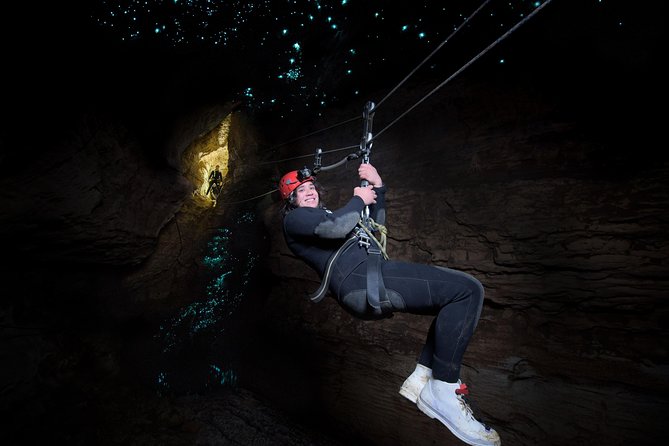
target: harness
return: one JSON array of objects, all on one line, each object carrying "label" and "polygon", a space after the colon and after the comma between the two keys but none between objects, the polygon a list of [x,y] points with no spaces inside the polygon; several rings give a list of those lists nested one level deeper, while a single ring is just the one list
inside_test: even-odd
[{"label": "harness", "polygon": [[[381,269],[382,258],[388,259],[386,251],[386,238],[387,230],[384,226],[375,222],[369,215],[369,206],[365,206],[361,214],[360,220],[352,232],[352,236],[328,259],[321,283],[318,289],[308,297],[313,302],[320,302],[327,294],[333,266],[339,257],[349,249],[357,242],[358,246],[366,248],[367,253],[366,295],[368,304],[376,311],[385,313],[393,308],[387,296]],[[360,151],[363,156],[362,163],[369,163],[369,155],[371,150],[372,138],[371,130],[373,117],[374,103],[370,101],[366,104],[363,114],[364,119],[363,132],[363,137],[360,144]],[[321,152],[319,148],[316,154],[316,160],[314,166],[316,172],[322,169],[320,157]],[[381,236],[381,241],[377,240],[373,233],[378,231]],[[364,179],[360,185],[364,187],[368,186],[368,182]]]},{"label": "harness", "polygon": [[381,241],[377,240],[368,227],[362,224],[362,220],[360,220],[352,232],[352,234],[336,252],[331,255],[327,262],[319,288],[314,292],[308,296],[311,301],[317,303],[321,301],[327,294],[331,277],[332,269],[338,259],[355,244],[366,249],[368,255],[367,266],[367,298],[369,305],[378,310],[380,310],[383,303],[389,302],[386,296],[385,288],[381,271],[381,257],[388,259],[386,251],[386,236],[387,232],[386,227],[377,223],[369,217],[368,224],[381,234]]},{"label": "harness", "polygon": [[[386,233],[385,226],[377,224],[369,217],[366,225],[360,222],[356,232],[359,245],[365,247],[368,255],[367,264],[367,272],[366,291],[367,301],[370,306],[376,310],[383,312],[384,309],[389,309],[390,303],[387,297],[381,269],[382,258],[387,259],[388,257],[385,251],[385,237]],[[367,225],[371,226],[373,228],[382,228],[382,242],[379,242],[374,236]]]}]

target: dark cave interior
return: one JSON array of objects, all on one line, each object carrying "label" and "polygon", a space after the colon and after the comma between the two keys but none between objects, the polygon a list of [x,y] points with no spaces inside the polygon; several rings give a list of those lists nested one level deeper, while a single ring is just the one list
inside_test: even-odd
[{"label": "dark cave interior", "polygon": [[[6,112],[0,131],[0,238],[5,256],[0,314],[2,444],[117,444],[418,445],[463,444],[399,397],[397,390],[412,368],[430,320],[401,314],[377,323],[355,320],[330,301],[315,306],[301,297],[317,288],[318,279],[285,248],[278,220],[276,183],[281,173],[312,163],[314,148],[337,149],[360,143],[361,121],[319,132],[361,114],[365,101],[382,99],[429,51],[364,22],[378,2],[350,2],[352,10],[336,39],[322,30],[305,41],[304,83],[279,85],[272,73],[284,53],[278,37],[261,48],[252,45],[268,18],[241,27],[238,44],[221,47],[194,44],[175,47],[156,38],[122,42],[89,19],[106,1],[80,6],[51,4],[13,4],[2,17]],[[394,257],[460,269],[478,277],[487,289],[482,321],[465,359],[465,376],[478,395],[478,409],[496,427],[505,445],[646,444],[662,438],[662,409],[667,406],[667,291],[669,287],[669,158],[661,145],[663,82],[664,5],[631,6],[622,1],[556,1],[397,123],[396,119],[501,34],[470,27],[392,97],[375,116],[374,130],[389,129],[374,145],[373,160],[389,185],[390,245]],[[369,67],[352,80],[341,75],[348,48],[372,29],[383,37],[366,48]],[[356,181],[354,160],[324,175],[329,203],[342,204]],[[204,176],[215,162],[227,163],[223,188],[217,200],[202,196]],[[259,104],[241,93],[251,84],[258,96],[276,93],[284,102]],[[393,15],[418,16],[420,8],[394,6]],[[336,151],[323,162],[334,163],[350,152]],[[313,2],[294,3],[305,11]],[[211,156],[225,148],[225,159]]]}]

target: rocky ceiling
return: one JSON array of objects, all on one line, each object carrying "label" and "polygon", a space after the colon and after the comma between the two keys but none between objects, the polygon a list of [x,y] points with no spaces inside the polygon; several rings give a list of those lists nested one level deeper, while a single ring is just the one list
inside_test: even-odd
[{"label": "rocky ceiling", "polygon": [[[88,21],[88,10],[51,7],[2,15],[20,27],[3,26],[5,88],[0,167],[0,233],[5,261],[0,312],[2,444],[20,445],[60,442],[71,444],[457,445],[459,441],[396,393],[413,366],[430,319],[400,314],[378,323],[354,320],[330,300],[316,306],[302,298],[318,286],[315,276],[286,250],[279,227],[275,183],[281,173],[311,163],[315,147],[326,150],[325,164],[337,162],[360,142],[362,108],[367,100],[379,101],[414,65],[378,66],[383,76],[361,76],[359,96],[345,94],[349,85],[330,75],[344,56],[323,51],[323,75],[310,78],[314,85],[332,84],[327,108],[298,107],[301,99],[286,89],[286,108],[260,107],[239,92],[264,69],[264,53],[207,47],[169,48],[157,42],[118,43]],[[663,410],[667,405],[667,332],[669,168],[656,104],[665,91],[659,44],[666,33],[660,22],[661,12],[625,7],[623,2],[555,2],[515,35],[517,42],[483,58],[427,98],[427,94],[472,55],[461,54],[457,63],[439,59],[441,70],[412,78],[375,112],[373,159],[388,185],[389,243],[391,257],[465,270],[480,279],[487,291],[480,326],[465,357],[464,378],[470,385],[478,413],[497,429],[505,445],[644,444],[662,439]],[[201,196],[203,155],[225,146],[229,168],[217,202]],[[345,201],[355,183],[355,160],[322,175],[331,208]],[[258,91],[279,87],[258,81]],[[501,53],[514,63],[499,64]],[[425,102],[405,113],[424,96]]]}]

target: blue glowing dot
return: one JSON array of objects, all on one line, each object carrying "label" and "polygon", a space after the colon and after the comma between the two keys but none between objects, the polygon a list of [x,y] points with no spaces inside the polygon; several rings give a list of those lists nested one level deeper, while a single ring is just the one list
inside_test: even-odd
[{"label": "blue glowing dot", "polygon": [[352,71],[353,70],[349,69],[345,72],[350,75],[351,73],[352,75]]},{"label": "blue glowing dot", "polygon": [[294,43],[293,46],[294,49],[298,51],[299,51],[301,47],[299,43]]},{"label": "blue glowing dot", "polygon": [[403,25],[401,29],[403,31],[407,31],[408,27],[408,25]]},{"label": "blue glowing dot", "polygon": [[422,39],[426,37],[426,34],[424,32],[420,32],[418,35],[419,38]]},{"label": "blue glowing dot", "polygon": [[352,48],[352,49],[349,50],[349,53],[353,55],[357,54],[356,53],[356,50]]},{"label": "blue glowing dot", "polygon": [[500,59],[499,62],[500,64],[504,64],[505,63],[505,59]]},{"label": "blue glowing dot", "polygon": [[295,80],[299,78],[300,77],[300,73],[299,69],[293,69],[286,73],[287,78],[291,80]]},{"label": "blue glowing dot", "polygon": [[282,31],[282,35],[287,35],[288,33],[288,29],[283,29]]}]

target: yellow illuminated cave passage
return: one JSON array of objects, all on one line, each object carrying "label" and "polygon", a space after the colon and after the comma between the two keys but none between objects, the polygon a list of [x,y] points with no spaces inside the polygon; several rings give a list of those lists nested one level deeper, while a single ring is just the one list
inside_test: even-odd
[{"label": "yellow illuminated cave passage", "polygon": [[213,190],[207,196],[207,191],[209,187],[209,177],[217,165],[218,165],[224,181],[227,176],[229,169],[228,163],[229,159],[228,144],[228,137],[231,119],[231,115],[228,115],[221,123],[218,127],[215,136],[208,141],[206,152],[199,152],[198,156],[199,158],[198,167],[201,180],[201,184],[198,190],[199,194],[204,197],[213,201],[216,199],[216,194]]}]

